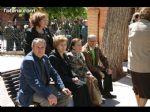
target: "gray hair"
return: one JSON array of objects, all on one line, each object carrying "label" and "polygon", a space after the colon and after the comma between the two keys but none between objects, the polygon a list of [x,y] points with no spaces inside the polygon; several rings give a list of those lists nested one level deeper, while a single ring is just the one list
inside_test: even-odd
[{"label": "gray hair", "polygon": [[150,7],[143,7],[142,9],[141,7],[140,14],[140,19],[145,19],[150,21]]},{"label": "gray hair", "polygon": [[34,45],[38,43],[43,43],[46,47],[46,41],[44,39],[40,38],[35,38],[32,42],[31,47],[33,48]]},{"label": "gray hair", "polygon": [[135,12],[132,17],[131,23],[132,21],[132,23],[136,22],[140,15],[140,13],[139,12]]},{"label": "gray hair", "polygon": [[83,20],[83,24],[84,23],[88,22],[88,20]]},{"label": "gray hair", "polygon": [[88,39],[87,37],[88,41],[89,39],[93,39],[94,38],[95,40],[96,36],[97,35],[92,34],[88,35]]}]

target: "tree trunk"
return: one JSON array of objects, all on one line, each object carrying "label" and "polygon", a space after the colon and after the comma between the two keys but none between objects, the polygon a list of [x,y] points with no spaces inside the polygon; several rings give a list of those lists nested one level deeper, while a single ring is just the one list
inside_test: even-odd
[{"label": "tree trunk", "polygon": [[124,56],[123,55],[124,53],[125,41],[127,37],[129,21],[131,14],[131,8],[129,7],[110,7],[108,10],[107,20],[106,21],[106,25],[104,31],[104,35],[102,42],[102,50],[108,59],[110,67],[112,68],[113,72],[112,76],[113,80],[114,81],[118,80],[124,76],[126,75],[123,73],[122,64]]}]

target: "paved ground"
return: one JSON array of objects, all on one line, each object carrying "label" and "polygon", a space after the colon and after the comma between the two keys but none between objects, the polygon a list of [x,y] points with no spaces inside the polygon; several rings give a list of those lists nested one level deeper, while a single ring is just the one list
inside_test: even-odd
[{"label": "paved ground", "polygon": [[24,56],[18,56],[10,55],[12,56],[5,55],[4,56],[0,56],[0,72],[2,72],[15,69],[20,67],[23,57]]},{"label": "paved ground", "polygon": [[16,51],[16,46],[14,42],[14,44],[13,51],[6,51],[6,40],[2,41],[0,39],[0,55],[13,55],[11,54],[18,55],[23,55],[25,53],[22,51]]},{"label": "paved ground", "polygon": [[[123,106],[137,106],[135,97],[134,96],[134,92],[133,94],[132,87],[131,78],[128,74],[127,76],[116,82],[113,82],[114,91],[115,92],[111,93],[117,95],[117,99],[112,99],[114,100],[108,99],[110,100],[105,100],[105,104],[103,106],[111,107],[116,106],[116,107]],[[19,68],[23,58],[22,56],[0,56],[0,72],[8,70],[10,70]],[[14,106],[14,105],[9,97],[7,93],[2,79],[0,77],[0,106],[4,106],[5,107],[10,106]],[[150,106],[150,102],[149,100],[146,106]],[[126,70],[126,64],[124,64],[125,66],[124,65],[124,70]]]},{"label": "paved ground", "polygon": [[[4,72],[4,71],[16,69],[20,67],[20,64],[23,58],[23,56],[15,56],[11,55],[11,56],[6,55],[4,56],[0,56],[0,72]],[[6,89],[4,85],[4,83],[1,77],[0,78],[0,106],[14,106],[13,102],[12,102],[7,93]]]}]

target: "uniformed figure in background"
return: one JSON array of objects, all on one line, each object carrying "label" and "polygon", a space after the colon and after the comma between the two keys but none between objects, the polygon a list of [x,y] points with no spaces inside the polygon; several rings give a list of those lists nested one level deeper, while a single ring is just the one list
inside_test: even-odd
[{"label": "uniformed figure in background", "polygon": [[6,40],[7,41],[6,46],[6,50],[8,51],[12,51],[13,50],[13,46],[14,46],[13,40],[15,37],[14,32],[14,28],[11,21],[8,21],[8,24],[5,26],[4,31],[4,37]]},{"label": "uniformed figure in background", "polygon": [[21,26],[20,25],[16,25],[14,28],[14,33],[15,37],[14,40],[16,47],[16,51],[18,51],[22,50],[21,46],[22,38],[23,34],[22,36]]}]

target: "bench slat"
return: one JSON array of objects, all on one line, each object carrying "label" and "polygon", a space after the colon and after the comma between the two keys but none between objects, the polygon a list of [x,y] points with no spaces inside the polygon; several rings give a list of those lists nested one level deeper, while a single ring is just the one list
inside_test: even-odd
[{"label": "bench slat", "polygon": [[4,76],[6,75],[1,76],[5,79],[3,80],[7,80],[8,78],[8,80],[12,78],[19,77],[20,74],[18,72],[17,74],[10,75]]},{"label": "bench slat", "polygon": [[[17,70],[13,70],[4,72],[1,73],[0,71],[0,75],[3,79],[7,92],[9,96],[15,105],[16,107],[21,106],[17,103],[19,102],[16,102],[17,93],[19,89],[19,81],[20,69],[15,69]],[[36,103],[32,105],[36,106],[40,106],[39,105],[38,103]]]},{"label": "bench slat", "polygon": [[16,87],[8,88],[7,87],[7,92],[15,92],[13,91],[18,92],[19,88],[19,86]]},{"label": "bench slat", "polygon": [[13,83],[12,84],[19,81],[19,78],[15,78],[17,79],[5,80],[4,81],[5,84],[9,83]]},{"label": "bench slat", "polygon": [[4,76],[8,77],[7,76],[20,73],[20,71],[14,71],[12,72],[2,73],[2,76],[6,77]]}]

